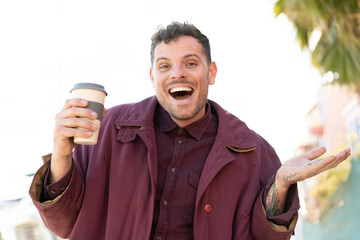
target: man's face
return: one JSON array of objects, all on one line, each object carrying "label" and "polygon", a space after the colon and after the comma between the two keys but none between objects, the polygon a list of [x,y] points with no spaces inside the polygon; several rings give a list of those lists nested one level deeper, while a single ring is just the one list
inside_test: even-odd
[{"label": "man's face", "polygon": [[150,78],[155,89],[157,98],[162,107],[166,110],[174,121],[181,127],[187,126],[201,118],[205,113],[205,104],[207,100],[209,85],[214,84],[217,70],[215,62],[208,65],[206,57],[198,40],[190,36],[183,36],[178,39],[170,41],[167,45],[163,42],[159,44],[155,47],[153,65],[150,71]]}]

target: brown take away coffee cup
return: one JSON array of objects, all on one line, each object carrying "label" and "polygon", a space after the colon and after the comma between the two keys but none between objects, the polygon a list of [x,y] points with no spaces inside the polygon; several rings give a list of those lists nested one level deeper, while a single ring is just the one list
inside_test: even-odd
[{"label": "brown take away coffee cup", "polygon": [[93,132],[92,136],[88,138],[80,137],[75,137],[73,141],[77,144],[90,145],[95,145],[97,142],[100,125],[103,113],[105,97],[108,96],[103,86],[98,84],[92,83],[76,83],[70,92],[73,98],[80,98],[88,100],[88,106],[86,107],[96,112],[98,117],[93,120],[86,118],[87,120],[92,122],[98,126],[97,131]]}]

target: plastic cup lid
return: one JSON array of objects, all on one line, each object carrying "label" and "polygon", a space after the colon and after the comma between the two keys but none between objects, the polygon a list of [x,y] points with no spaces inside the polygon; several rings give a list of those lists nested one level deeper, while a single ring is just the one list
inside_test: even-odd
[{"label": "plastic cup lid", "polygon": [[106,92],[104,87],[101,85],[93,83],[78,83],[74,85],[70,92],[70,94],[73,90],[82,89],[91,89],[101,91],[105,93],[107,96],[107,92]]}]

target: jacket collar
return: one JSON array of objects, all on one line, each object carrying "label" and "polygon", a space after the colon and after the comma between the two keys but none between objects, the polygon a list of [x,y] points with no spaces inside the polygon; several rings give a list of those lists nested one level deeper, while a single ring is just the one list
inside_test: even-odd
[{"label": "jacket collar", "polygon": [[[256,149],[256,144],[254,138],[254,134],[246,125],[246,124],[233,115],[222,108],[215,101],[208,100],[208,101],[217,114],[219,122],[218,127],[218,134],[217,138],[220,138],[227,148],[237,152],[246,152]],[[129,126],[136,127],[139,129],[148,129],[153,128],[154,115],[158,102],[155,95],[137,103],[129,104],[127,108],[122,115],[121,115],[116,119],[115,124],[118,129],[122,126]]]},{"label": "jacket collar", "polygon": [[[206,106],[206,112],[204,116],[200,119],[195,122],[192,123],[185,127],[184,128],[190,136],[198,140],[202,139],[201,138],[204,134],[210,123],[212,119],[212,112],[210,104],[207,101]],[[176,129],[180,128],[171,118],[167,111],[160,105],[159,105],[156,112],[154,122],[156,124],[159,126],[160,131],[168,133]]]},{"label": "jacket collar", "polygon": [[231,150],[237,152],[247,152],[256,149],[256,145],[254,137],[255,136],[254,132],[249,129],[246,124],[230,113],[225,110],[221,107],[214,101],[208,100],[211,105],[216,112],[218,116],[219,121],[218,130],[218,134],[217,138],[222,140],[226,147]]},{"label": "jacket collar", "polygon": [[158,102],[155,96],[153,96],[143,100],[140,102],[129,104],[127,108],[122,115],[121,115],[115,120],[115,124],[117,128],[121,127],[122,126],[133,126],[141,128],[146,128],[153,127],[153,121],[156,107],[158,103]]}]

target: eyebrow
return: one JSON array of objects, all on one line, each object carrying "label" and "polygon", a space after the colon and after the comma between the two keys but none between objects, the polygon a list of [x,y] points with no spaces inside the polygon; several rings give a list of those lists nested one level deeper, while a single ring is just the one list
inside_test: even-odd
[{"label": "eyebrow", "polygon": [[[195,57],[199,59],[201,58],[196,54],[187,54],[189,55],[185,55],[183,58],[185,59],[191,57]],[[159,57],[161,58],[157,58],[155,62],[157,63],[158,62],[162,60],[171,60],[169,58],[165,57]]]},{"label": "eyebrow", "polygon": [[184,57],[184,58],[195,57],[199,59],[201,59],[199,58],[201,57],[196,54],[189,54],[185,56]]},{"label": "eyebrow", "polygon": [[163,57],[159,57],[161,58],[157,58],[155,62],[157,63],[158,62],[161,60],[169,60],[169,58]]}]

